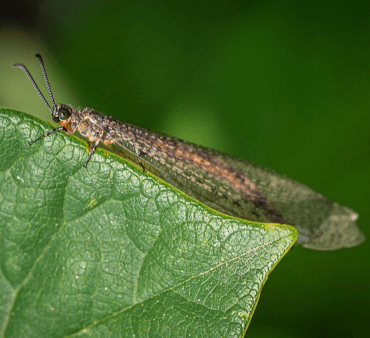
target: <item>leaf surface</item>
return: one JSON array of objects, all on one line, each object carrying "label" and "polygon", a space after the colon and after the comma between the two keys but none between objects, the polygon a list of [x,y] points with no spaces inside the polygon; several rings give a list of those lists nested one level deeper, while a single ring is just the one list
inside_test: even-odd
[{"label": "leaf surface", "polygon": [[30,146],[26,143],[51,129],[50,125],[31,116],[7,109],[0,109],[0,214],[1,224],[0,317],[0,329],[3,337],[64,337],[68,336],[89,337],[241,337],[245,333],[268,275],[297,239],[297,230],[290,226],[251,222],[226,216],[203,205],[150,174],[144,173],[137,166],[101,149],[97,151],[87,169],[82,168],[87,156],[87,144],[75,137],[57,133]]}]

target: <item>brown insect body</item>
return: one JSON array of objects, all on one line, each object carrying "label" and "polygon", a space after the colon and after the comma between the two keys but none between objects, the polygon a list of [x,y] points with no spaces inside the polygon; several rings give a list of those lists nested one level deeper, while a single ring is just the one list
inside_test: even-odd
[{"label": "brown insect body", "polygon": [[204,183],[205,177],[200,177],[196,170],[192,170],[191,167],[200,169],[208,176],[212,176],[220,184],[225,181],[242,195],[237,197],[238,201],[243,197],[263,212],[269,221],[277,223],[286,223],[282,216],[249,179],[240,172],[234,169],[221,160],[211,156],[194,145],[172,137],[155,133],[145,129],[128,124],[89,108],[76,110],[67,105],[60,104],[56,106],[56,117],[63,111],[64,116],[69,115],[67,119],[54,118],[58,123],[63,126],[68,134],[73,134],[76,130],[94,144],[90,151],[90,158],[100,141],[107,146],[115,142],[129,151],[128,144],[133,148],[140,163],[143,156],[156,160],[155,168],[163,174],[162,166],[168,166],[170,170],[174,170],[185,179],[192,181],[208,191],[213,191],[226,199],[233,199],[233,194],[225,189],[223,194],[216,182],[209,181]]}]

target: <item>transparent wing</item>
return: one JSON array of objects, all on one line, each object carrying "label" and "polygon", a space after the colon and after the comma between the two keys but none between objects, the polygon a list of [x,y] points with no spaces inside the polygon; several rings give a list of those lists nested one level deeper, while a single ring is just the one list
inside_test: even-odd
[{"label": "transparent wing", "polygon": [[[225,163],[247,177],[272,204],[282,216],[286,223],[295,226],[299,232],[299,237],[297,243],[309,248],[319,250],[331,250],[358,245],[366,239],[355,223],[357,216],[355,212],[330,200],[302,184],[270,170],[241,159],[210,149],[179,140],[173,139],[189,148],[217,159]],[[141,151],[141,159],[146,169],[187,194],[216,210],[229,215],[253,221],[264,222],[270,222],[269,218],[253,203],[231,185],[190,164],[169,157],[160,153],[155,156]],[[117,145],[117,150],[124,153],[127,157],[136,162],[136,154],[132,145],[124,141],[120,141]]]}]

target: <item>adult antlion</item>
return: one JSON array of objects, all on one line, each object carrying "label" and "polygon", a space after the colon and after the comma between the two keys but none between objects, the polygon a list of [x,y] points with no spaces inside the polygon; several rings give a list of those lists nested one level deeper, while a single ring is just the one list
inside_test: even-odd
[{"label": "adult antlion", "polygon": [[245,160],[236,158],[226,154],[123,122],[89,108],[77,110],[68,105],[55,103],[41,55],[37,55],[52,104],[52,109],[24,64],[16,63],[12,66],[21,68],[27,75],[40,97],[48,108],[54,121],[61,125],[29,143],[30,145],[61,130],[72,135],[76,130],[91,142],[90,153],[84,167],[86,168],[100,142],[108,146],[117,145],[119,151],[127,155],[140,164],[143,169],[155,173],[174,186],[218,211],[237,217],[260,222],[269,222],[294,225],[300,233],[297,243],[309,248],[320,250],[333,250],[360,244],[365,238],[356,225],[357,214],[347,207],[341,206],[302,184],[272,171],[258,166]]}]

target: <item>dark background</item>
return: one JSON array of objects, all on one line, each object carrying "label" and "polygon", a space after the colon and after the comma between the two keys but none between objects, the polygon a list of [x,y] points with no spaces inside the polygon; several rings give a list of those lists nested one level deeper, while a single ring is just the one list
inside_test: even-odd
[{"label": "dark background", "polygon": [[[42,53],[57,102],[83,107],[88,106],[127,122],[171,135],[223,151],[273,169],[306,184],[329,198],[354,209],[360,216],[357,224],[369,239],[370,137],[369,128],[370,82],[370,3],[355,1],[318,1],[302,2],[290,0],[252,1],[101,1],[11,1],[0,14],[0,105],[24,111],[51,121],[48,111],[20,70],[9,68],[13,62],[25,63],[44,90],[41,74],[35,54]],[[282,260],[267,282],[246,337],[360,337],[366,332],[370,317],[370,276],[369,269],[370,247],[368,241],[358,247],[330,252],[319,252],[296,247]]]}]

